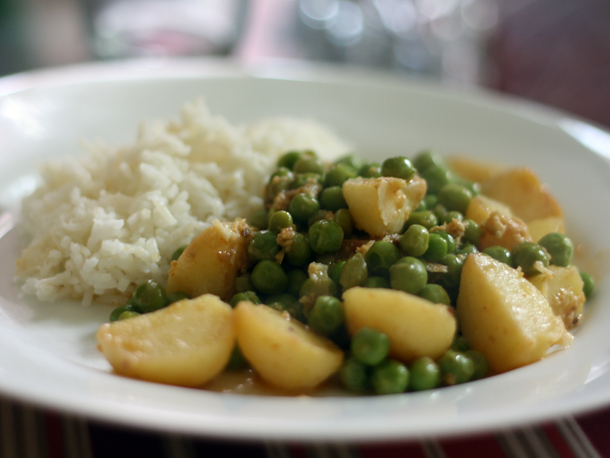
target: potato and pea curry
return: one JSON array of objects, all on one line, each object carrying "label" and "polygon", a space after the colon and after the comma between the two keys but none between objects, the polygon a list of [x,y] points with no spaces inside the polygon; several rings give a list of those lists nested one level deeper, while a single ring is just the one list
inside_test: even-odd
[{"label": "potato and pea curry", "polygon": [[594,283],[590,276],[572,265],[573,244],[565,234],[561,207],[532,171],[524,167],[505,169],[460,158],[447,160],[431,152],[422,152],[412,160],[396,156],[379,163],[364,163],[353,154],[327,165],[313,151],[290,151],[281,157],[265,191],[265,207],[248,220],[218,221],[174,254],[165,288],[152,280],[140,285],[126,304],[116,309],[98,332],[98,347],[117,373],[150,381],[193,387],[204,386],[224,371],[253,370],[263,381],[285,393],[310,393],[323,384],[338,380],[347,390],[363,393],[387,394],[429,389],[462,383],[514,369],[540,360],[558,346],[567,347]]}]

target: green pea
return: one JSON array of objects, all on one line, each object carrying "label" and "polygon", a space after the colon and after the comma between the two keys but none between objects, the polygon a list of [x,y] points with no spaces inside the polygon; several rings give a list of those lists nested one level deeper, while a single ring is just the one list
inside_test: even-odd
[{"label": "green pea", "polygon": [[261,304],[262,302],[258,295],[253,291],[247,291],[243,292],[237,293],[230,299],[230,306],[234,307],[241,301],[249,301],[255,304]]},{"label": "green pea", "polygon": [[462,185],[455,183],[448,183],[441,188],[438,194],[438,203],[442,204],[448,211],[457,211],[463,213],[465,213],[472,197],[472,192]]},{"label": "green pea", "polygon": [[312,226],[315,222],[323,220],[333,219],[334,217],[333,213],[328,211],[329,210],[320,210],[316,212],[308,219],[308,226]]},{"label": "green pea", "polygon": [[445,213],[443,217],[438,219],[444,224],[447,224],[454,220],[463,221],[464,217],[465,216],[461,213],[457,211],[453,210],[454,211],[449,211]]},{"label": "green pea", "polygon": [[227,365],[227,370],[239,370],[247,367],[248,363],[240,349],[238,345],[236,344],[233,350],[229,361]]},{"label": "green pea", "polygon": [[263,209],[259,209],[252,215],[250,219],[248,219],[248,224],[253,227],[261,230],[267,229],[268,225],[268,214],[267,210]]},{"label": "green pea", "polygon": [[445,385],[454,385],[464,383],[470,380],[474,373],[474,364],[472,360],[463,353],[450,349],[439,358],[438,363],[441,370],[441,376],[442,380]]},{"label": "green pea", "polygon": [[408,256],[412,256],[416,257],[421,256],[425,253],[428,248],[429,235],[428,230],[424,226],[417,224],[413,224],[407,229],[399,239],[399,244],[404,253]]},{"label": "green pea", "polygon": [[393,289],[401,290],[411,294],[417,294],[423,289],[427,282],[428,278],[426,267],[419,259],[412,257],[403,257],[391,266],[389,270],[390,276],[390,284]]},{"label": "green pea", "polygon": [[286,292],[294,296],[299,297],[300,291],[302,285],[308,278],[307,273],[302,270],[298,269],[291,269],[287,271],[288,285]]},{"label": "green pea", "polygon": [[291,243],[285,248],[285,253],[286,259],[291,265],[299,267],[308,264],[311,258],[312,252],[307,236],[303,233],[297,232],[292,239]]},{"label": "green pea", "polygon": [[273,232],[267,231],[261,231],[254,234],[254,235],[248,244],[247,250],[249,259],[254,262],[260,261],[266,259],[275,259],[275,257],[281,250],[281,246],[277,244],[276,240],[277,236]]},{"label": "green pea", "polygon": [[470,243],[465,243],[459,250],[455,251],[456,256],[457,255],[466,255],[473,254],[478,252],[476,246]]},{"label": "green pea", "polygon": [[473,361],[474,366],[474,370],[470,380],[477,380],[482,378],[486,376],[489,370],[489,366],[488,361],[484,354],[478,351],[470,349],[465,351],[464,354]]},{"label": "green pea", "polygon": [[324,165],[322,161],[316,154],[311,151],[305,151],[301,156],[295,163],[293,169],[294,173],[310,173],[323,174],[325,170]]},{"label": "green pea", "polygon": [[348,166],[355,170],[357,170],[363,166],[364,164],[363,160],[357,155],[353,154],[349,154],[342,157],[335,161],[335,165],[343,164]]},{"label": "green pea", "polygon": [[550,256],[550,264],[562,267],[566,267],[570,265],[574,249],[573,244],[570,239],[563,234],[555,232],[544,235],[538,242],[538,245],[543,246]]},{"label": "green pea", "polygon": [[409,390],[418,391],[428,390],[436,388],[440,385],[441,377],[441,372],[437,363],[429,357],[421,357],[414,360],[409,366],[409,371],[410,375],[409,380]]},{"label": "green pea", "polygon": [[177,261],[178,259],[184,251],[186,249],[187,245],[183,245],[174,251],[171,257],[171,261]]},{"label": "green pea", "polygon": [[303,304],[297,300],[291,304],[286,306],[284,310],[290,314],[290,316],[305,324],[306,324],[307,320],[305,316]]},{"label": "green pea", "polygon": [[407,388],[409,383],[409,372],[407,367],[398,361],[394,360],[386,360],[373,368],[371,378],[371,383],[376,394],[395,394],[404,392]]},{"label": "green pea", "polygon": [[298,297],[306,296],[310,298],[316,298],[320,296],[326,295],[331,296],[336,296],[338,291],[337,284],[329,278],[315,280],[311,278],[307,278],[303,283],[300,289]]},{"label": "green pea", "polygon": [[366,260],[369,272],[374,275],[387,273],[388,269],[397,261],[399,260],[401,256],[399,251],[395,244],[392,242],[384,240],[380,240],[375,242],[369,249],[366,254]]},{"label": "green pea", "polygon": [[470,219],[464,219],[463,222],[464,226],[464,230],[463,241],[467,243],[470,243],[474,245],[478,244],[482,234],[482,230],[479,224],[474,221]]},{"label": "green pea", "polygon": [[335,332],[344,321],[343,305],[340,300],[334,297],[326,295],[317,297],[313,307],[310,312],[308,318],[308,324],[311,329],[320,334],[327,336]]},{"label": "green pea", "polygon": [[376,178],[381,177],[381,165],[378,163],[369,163],[371,164],[366,164],[361,167],[358,171],[358,175],[367,178]]},{"label": "green pea", "polygon": [[426,180],[427,184],[427,193],[432,194],[438,195],[440,191],[444,186],[452,181],[453,177],[449,170],[443,167],[436,165],[430,165],[430,166],[420,171],[420,175]]},{"label": "green pea", "polygon": [[447,255],[448,251],[447,242],[440,234],[436,233],[431,233],[429,236],[428,248],[423,256],[427,261],[434,262],[439,262]]},{"label": "green pea", "polygon": [[463,260],[455,255],[451,254],[447,254],[441,261],[441,264],[445,265],[448,269],[448,272],[442,275],[442,282],[446,287],[450,288],[458,286],[460,282],[462,267],[463,269]]},{"label": "green pea", "polygon": [[419,204],[414,210],[415,211],[424,211],[428,209],[426,205],[424,200],[421,200]]},{"label": "green pea", "polygon": [[119,320],[122,313],[127,312],[137,312],[136,304],[131,298],[127,303],[121,306],[115,308],[110,314],[109,321],[112,322]]},{"label": "green pea", "polygon": [[265,301],[265,304],[274,309],[281,311],[287,310],[293,303],[297,301],[296,297],[290,294],[286,293],[281,293],[268,296]]},{"label": "green pea", "polygon": [[341,208],[334,212],[333,220],[341,226],[344,232],[344,237],[347,238],[351,237],[353,235],[354,229],[353,221],[349,210],[345,208]]},{"label": "green pea", "polygon": [[292,187],[293,189],[297,189],[302,187],[308,184],[317,184],[315,183],[322,184],[323,176],[319,173],[299,173],[295,174],[295,178]]},{"label": "green pea", "polygon": [[429,230],[430,229],[438,225],[438,219],[434,213],[430,211],[426,210],[427,211],[412,212],[409,217],[405,225],[405,229],[412,225],[417,224],[422,226]]},{"label": "green pea", "polygon": [[466,352],[466,351],[471,349],[470,345],[466,338],[460,335],[459,335],[454,338],[454,340],[451,345],[451,349],[460,352]]},{"label": "green pea", "polygon": [[443,205],[439,203],[432,210],[439,222],[443,223],[446,219],[448,211],[447,210]]},{"label": "green pea", "polygon": [[512,267],[513,263],[511,252],[507,249],[501,246],[495,245],[497,246],[487,247],[481,252],[499,261]]},{"label": "green pea", "polygon": [[289,212],[285,211],[277,211],[270,217],[268,226],[270,231],[274,233],[279,233],[282,229],[287,228],[293,226],[293,220],[292,216]]},{"label": "green pea", "polygon": [[329,277],[334,281],[334,282],[339,283],[342,271],[346,261],[342,261],[338,262],[333,262],[329,265],[328,272]]},{"label": "green pea", "polygon": [[414,158],[413,163],[416,168],[420,174],[428,168],[432,166],[440,167],[446,169],[447,167],[444,158],[437,153],[430,151],[423,151]]},{"label": "green pea", "polygon": [[289,211],[295,221],[299,223],[306,223],[310,217],[320,209],[319,201],[314,197],[305,193],[300,193],[293,197],[289,205]]},{"label": "green pea", "polygon": [[595,288],[595,285],[594,280],[587,272],[581,271],[580,272],[580,276],[583,282],[583,291],[584,293],[586,298],[589,298],[593,292]]},{"label": "green pea", "polygon": [[338,211],[336,210],[347,208],[347,204],[343,195],[342,188],[339,186],[333,186],[324,189],[320,194],[319,198],[320,202],[320,206],[324,209],[331,211]]},{"label": "green pea", "polygon": [[447,251],[449,254],[454,252],[457,248],[457,244],[455,238],[445,231],[436,231],[433,233],[440,235],[447,243]]},{"label": "green pea", "polygon": [[370,276],[372,277],[368,277],[363,286],[369,288],[383,288],[390,289],[391,287],[389,280],[383,277],[377,276]]},{"label": "green pea", "polygon": [[381,362],[387,357],[390,347],[390,342],[388,336],[384,333],[375,329],[367,327],[363,327],[356,331],[352,337],[350,347],[352,356],[363,363],[370,365],[375,365]]},{"label": "green pea", "polygon": [[187,299],[191,299],[190,298],[186,293],[180,292],[173,292],[168,294],[167,295],[167,300],[168,304],[172,304],[181,300]]},{"label": "green pea", "polygon": [[530,276],[540,273],[535,267],[536,262],[540,261],[544,267],[548,267],[549,261],[546,251],[540,246],[532,242],[524,242],[514,247],[511,253],[515,267],[521,267],[521,268],[525,275]]},{"label": "green pea", "polygon": [[370,368],[365,364],[354,358],[350,358],[345,361],[340,370],[339,374],[342,384],[349,390],[359,392],[363,392],[369,390],[370,380]]},{"label": "green pea", "polygon": [[123,311],[118,318],[119,321],[122,320],[139,316],[141,315],[141,313],[133,311]]},{"label": "green pea", "polygon": [[257,263],[251,274],[251,279],[256,289],[266,294],[277,294],[282,292],[286,289],[288,280],[286,274],[280,265],[271,260],[262,260]]},{"label": "green pea", "polygon": [[356,170],[352,167],[346,164],[339,163],[333,166],[325,172],[323,179],[323,183],[324,187],[334,187],[336,186],[341,187],[344,182],[351,178],[356,178]]},{"label": "green pea", "polygon": [[254,287],[252,282],[250,273],[244,273],[236,278],[234,286],[237,293],[242,292],[249,291],[253,291]]},{"label": "green pea", "polygon": [[271,201],[280,193],[287,190],[292,189],[295,178],[293,172],[286,168],[281,168],[274,172],[271,176],[268,182],[267,189],[267,199]]},{"label": "green pea", "polygon": [[454,177],[455,182],[460,185],[464,187],[471,192],[472,196],[475,196],[481,193],[481,187],[479,183],[457,177]]},{"label": "green pea", "polygon": [[441,285],[429,283],[425,285],[419,293],[419,296],[430,301],[431,302],[440,304],[451,305],[451,301],[449,296],[446,290]]},{"label": "green pea", "polygon": [[280,157],[277,162],[277,168],[285,168],[291,170],[293,169],[296,162],[300,159],[302,155],[302,151],[289,151]]},{"label": "green pea", "polygon": [[364,256],[360,253],[356,253],[346,261],[342,269],[339,282],[342,286],[344,290],[357,286],[362,286],[367,279],[368,275],[367,263]]},{"label": "green pea", "polygon": [[413,165],[409,159],[405,157],[401,156],[389,158],[382,162],[381,171],[382,176],[387,177],[394,177],[406,180],[410,180],[416,171]]},{"label": "green pea", "polygon": [[428,194],[424,197],[423,201],[425,205],[426,209],[433,209],[438,203],[438,196],[433,194]]},{"label": "green pea", "polygon": [[163,308],[168,304],[167,299],[167,295],[164,288],[157,282],[155,280],[149,279],[137,287],[134,293],[133,297],[137,310],[143,313],[148,313]]},{"label": "green pea", "polygon": [[338,251],[341,247],[344,235],[343,230],[339,224],[333,221],[325,220],[320,220],[311,225],[309,229],[309,239],[311,248],[314,252],[319,254],[332,253]]}]

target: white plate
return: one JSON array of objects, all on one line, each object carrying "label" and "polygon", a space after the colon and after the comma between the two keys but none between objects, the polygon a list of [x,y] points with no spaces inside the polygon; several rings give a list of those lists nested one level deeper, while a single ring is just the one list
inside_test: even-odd
[{"label": "white plate", "polygon": [[[0,225],[0,392],[43,406],[124,425],[230,438],[316,440],[386,440],[475,432],[539,421],[610,404],[610,300],[604,267],[609,247],[610,170],[604,155],[610,156],[610,136],[603,130],[542,107],[476,92],[461,92],[393,76],[291,65],[246,69],[219,61],[147,61],[95,65],[20,75],[0,80],[0,209],[6,212]],[[443,153],[462,153],[512,164],[525,164],[536,170],[566,209],[568,231],[589,247],[598,284],[596,296],[589,305],[572,347],[535,364],[493,378],[431,392],[378,397],[309,398],[275,398],[222,394],[147,383],[115,376],[95,348],[94,332],[109,312],[106,307],[65,304],[39,304],[20,298],[12,280],[20,244],[17,221],[20,198],[33,188],[36,161],[61,154],[81,154],[77,139],[100,138],[112,143],[132,141],[141,119],[175,117],[184,102],[203,95],[213,110],[234,122],[255,120],[270,115],[312,116],[331,126],[366,156],[411,155],[427,147]]]}]

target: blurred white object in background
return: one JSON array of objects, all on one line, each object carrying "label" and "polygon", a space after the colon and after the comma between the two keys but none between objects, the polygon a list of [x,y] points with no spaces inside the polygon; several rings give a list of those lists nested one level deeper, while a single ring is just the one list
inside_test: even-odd
[{"label": "blurred white object in background", "polygon": [[105,59],[140,56],[158,56],[224,54],[229,53],[238,37],[242,26],[243,0],[108,0],[100,1],[89,0],[93,46],[96,56]]}]

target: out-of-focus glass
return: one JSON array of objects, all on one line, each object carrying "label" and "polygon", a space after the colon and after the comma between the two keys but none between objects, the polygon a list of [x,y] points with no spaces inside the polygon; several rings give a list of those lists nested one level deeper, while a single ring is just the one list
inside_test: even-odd
[{"label": "out-of-focus glass", "polygon": [[309,58],[348,62],[357,64],[391,68],[422,75],[436,77],[452,82],[466,84],[484,83],[487,76],[486,48],[488,39],[498,20],[498,4],[496,0],[298,0],[299,40],[305,49]]},{"label": "out-of-focus glass", "polygon": [[99,58],[108,59],[125,57],[179,55],[228,54],[238,38],[243,21],[245,0],[86,0],[89,19],[90,34],[95,55]]}]

